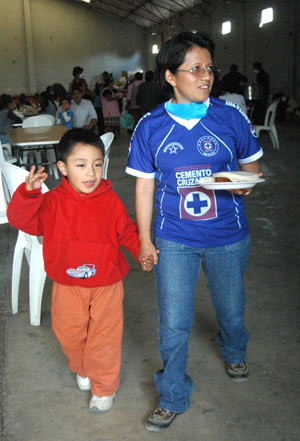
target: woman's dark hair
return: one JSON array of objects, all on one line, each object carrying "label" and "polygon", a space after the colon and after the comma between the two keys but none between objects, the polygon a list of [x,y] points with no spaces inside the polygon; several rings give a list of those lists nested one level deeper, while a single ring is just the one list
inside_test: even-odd
[{"label": "woman's dark hair", "polygon": [[12,97],[10,95],[6,94],[2,94],[0,98],[0,110],[2,110],[8,108],[8,105],[12,103]]},{"label": "woman's dark hair", "polygon": [[63,85],[59,83],[54,83],[52,87],[53,97],[55,100],[59,100],[61,101],[67,93],[67,91]]},{"label": "woman's dark hair", "polygon": [[188,32],[183,32],[164,42],[156,58],[156,67],[160,82],[163,88],[168,92],[173,93],[173,88],[165,79],[165,74],[166,70],[170,70],[174,75],[177,70],[184,61],[187,52],[193,48],[191,47],[197,46],[208,50],[213,60],[215,44],[207,35],[197,32],[198,33]]},{"label": "woman's dark hair", "polygon": [[41,109],[43,113],[48,106],[49,104],[49,94],[45,91],[44,91],[40,93],[40,97]]},{"label": "woman's dark hair", "polygon": [[59,161],[66,163],[67,158],[70,156],[75,146],[79,144],[91,145],[99,149],[102,153],[104,158],[105,153],[103,144],[99,137],[93,132],[91,130],[82,128],[76,128],[68,131],[64,134],[57,146],[57,156]]},{"label": "woman's dark hair", "polygon": [[73,69],[72,73],[74,77],[77,75],[82,73],[84,69],[83,68],[79,66],[75,66]]}]

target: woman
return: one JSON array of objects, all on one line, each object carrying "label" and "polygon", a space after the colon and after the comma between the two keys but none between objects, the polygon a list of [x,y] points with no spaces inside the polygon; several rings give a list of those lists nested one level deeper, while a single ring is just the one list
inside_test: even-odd
[{"label": "woman", "polygon": [[[219,330],[217,339],[225,364],[227,374],[235,380],[240,381],[247,379],[246,348],[248,333],[243,323],[245,299],[242,276],[247,264],[249,248],[249,236],[242,194],[249,195],[251,188],[226,191],[204,190],[199,181],[199,177],[210,177],[213,173],[221,171],[236,171],[239,163],[241,170],[259,173],[258,160],[263,154],[247,117],[236,108],[222,100],[209,97],[214,78],[213,56],[214,44],[210,39],[198,33],[184,32],[164,43],[157,58],[157,69],[163,86],[167,87],[173,95],[170,101],[159,106],[141,120],[132,138],[127,172],[137,177],[136,186],[136,211],[141,246],[140,256],[152,255],[156,265],[155,272],[159,311],[159,344],[163,367],[155,375],[155,384],[159,395],[158,406],[148,418],[146,424],[148,430],[157,431],[169,426],[176,416],[189,408],[189,400],[193,387],[192,378],[186,373],[188,342],[193,320],[194,293],[200,269],[202,263],[212,298]],[[153,245],[151,238],[152,205],[155,179],[158,187],[155,204],[157,211],[154,229],[155,239]]]},{"label": "woman", "polygon": [[15,101],[11,96],[6,94],[2,94],[0,98],[0,142],[3,144],[11,142],[7,134],[7,129],[13,124],[22,124],[22,119],[15,114],[14,111],[16,107]]}]

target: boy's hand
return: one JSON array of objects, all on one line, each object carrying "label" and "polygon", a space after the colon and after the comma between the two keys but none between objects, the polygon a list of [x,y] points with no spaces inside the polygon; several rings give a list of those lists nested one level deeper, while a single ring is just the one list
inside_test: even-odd
[{"label": "boy's hand", "polygon": [[34,190],[40,188],[43,182],[47,179],[48,175],[44,171],[45,167],[42,167],[38,170],[35,173],[36,167],[37,166],[32,166],[29,174],[25,179],[26,189],[29,191]]},{"label": "boy's hand", "polygon": [[144,257],[140,258],[140,262],[143,270],[146,271],[151,271],[154,265],[154,257],[151,255],[147,256],[142,256]]}]

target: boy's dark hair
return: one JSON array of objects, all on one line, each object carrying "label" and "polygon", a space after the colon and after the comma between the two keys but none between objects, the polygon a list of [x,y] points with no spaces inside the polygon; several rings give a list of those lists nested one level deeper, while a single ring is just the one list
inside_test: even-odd
[{"label": "boy's dark hair", "polygon": [[71,94],[68,93],[62,98],[61,102],[64,101],[68,101],[71,105],[72,99]]},{"label": "boy's dark hair", "polygon": [[88,129],[80,128],[75,128],[66,132],[61,139],[57,147],[57,157],[59,161],[66,163],[67,158],[72,152],[75,146],[80,143],[87,145],[92,145],[102,151],[103,157],[105,156],[104,145],[100,139],[95,133]]},{"label": "boy's dark hair", "polygon": [[174,75],[177,70],[184,61],[186,53],[195,46],[202,48],[207,49],[213,59],[215,44],[206,34],[189,32],[183,32],[164,42],[156,59],[156,67],[162,87],[168,92],[173,93],[173,88],[165,79],[165,74],[166,70],[170,70]]}]

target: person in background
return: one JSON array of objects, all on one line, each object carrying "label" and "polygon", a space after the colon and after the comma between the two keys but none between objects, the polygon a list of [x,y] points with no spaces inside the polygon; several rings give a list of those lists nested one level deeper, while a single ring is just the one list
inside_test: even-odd
[{"label": "person in background", "polygon": [[255,101],[255,104],[253,114],[253,124],[264,124],[264,119],[266,111],[268,106],[269,100],[269,75],[263,68],[261,62],[255,62],[253,65],[253,70],[256,75],[256,79],[254,84],[259,87],[258,94],[259,95]]},{"label": "person in background", "polygon": [[22,109],[25,105],[26,106],[32,107],[32,103],[29,101],[24,93],[21,93],[18,100],[17,105],[18,110]]},{"label": "person in background", "polygon": [[136,103],[137,91],[139,86],[143,81],[143,74],[140,72],[136,72],[134,76],[134,80],[133,82],[129,84],[127,94],[127,108],[130,114],[132,114],[134,118],[134,125],[135,127],[137,123],[142,116],[142,112],[140,106]]},{"label": "person in background", "polygon": [[11,142],[7,134],[7,129],[13,124],[22,124],[22,119],[15,114],[14,111],[16,107],[15,101],[13,100],[11,96],[6,94],[2,94],[0,98],[0,140],[2,144],[9,143]]},{"label": "person in background", "polygon": [[238,104],[245,114],[247,114],[247,105],[244,96],[241,94],[236,93],[232,92],[229,90],[227,88],[227,91],[224,84],[223,94],[219,96],[219,99],[226,100],[224,101],[232,102]]},{"label": "person in background", "polygon": [[[67,95],[67,91],[63,85],[59,83],[54,83],[52,86],[52,93],[51,91],[52,98],[54,101],[57,109],[58,111],[61,102],[63,98]],[[59,112],[61,110],[60,108]]]},{"label": "person in background", "polygon": [[98,132],[99,136],[103,135],[105,133],[104,124],[104,120],[102,108],[102,103],[101,94],[103,86],[101,82],[97,82],[95,86],[93,100],[94,106],[97,114],[98,122]]},{"label": "person in background", "polygon": [[124,92],[114,92],[113,86],[113,82],[109,80],[104,86],[101,93],[101,99],[102,109],[104,120],[104,128],[105,132],[112,131],[116,136],[120,134],[120,110],[118,100],[124,98]]},{"label": "person in background", "polygon": [[49,95],[46,91],[42,91],[40,95],[40,113],[43,114],[47,114],[52,115],[55,119],[56,117],[56,108],[49,96]]},{"label": "person in background", "polygon": [[143,115],[153,109],[163,101],[164,96],[161,88],[154,80],[155,76],[153,71],[147,71],[145,74],[145,82],[143,82],[138,86],[136,100],[137,104],[140,106],[142,114]]},{"label": "person in background", "polygon": [[238,71],[238,67],[236,64],[232,64],[230,68],[230,72],[224,75],[222,80],[223,82],[223,86],[226,91],[230,91],[230,93],[234,93],[242,95],[244,95],[245,87],[247,85],[248,81],[247,77],[242,74]]},{"label": "person in background", "polygon": [[[104,149],[101,141],[95,133],[85,129],[73,129],[64,134],[57,148],[58,156],[57,165],[63,177],[58,187],[42,195],[41,187],[47,176],[43,167],[36,171],[34,165],[25,181],[14,193],[7,212],[9,221],[12,226],[33,235],[43,236],[43,250],[46,272],[53,281],[52,300],[52,328],[68,360],[69,367],[75,374],[79,390],[91,390],[92,394],[89,404],[89,410],[95,412],[104,412],[111,408],[120,383],[121,350],[123,326],[123,279],[129,271],[129,266],[121,250],[121,246],[130,251],[135,259],[138,260],[139,243],[136,225],[130,218],[124,205],[112,188],[111,182],[102,178],[104,158]],[[149,271],[153,265],[150,259],[139,262],[144,270]]]},{"label": "person in background", "polygon": [[83,72],[84,70],[83,68],[79,66],[75,66],[72,73],[74,78],[69,84],[68,91],[70,93],[72,93],[73,88],[75,85],[80,87],[80,89],[84,98],[85,98],[85,95],[89,94],[88,87],[87,83],[83,76]]},{"label": "person in background", "polygon": [[[192,378],[187,374],[188,344],[193,322],[195,293],[201,265],[204,269],[213,304],[218,327],[217,340],[224,362],[225,372],[233,381],[246,381],[250,372],[246,362],[246,350],[249,334],[244,324],[245,298],[243,275],[247,265],[250,243],[248,226],[245,213],[244,198],[252,192],[251,187],[225,190],[204,189],[201,179],[205,182],[216,172],[242,170],[260,175],[258,161],[263,153],[247,117],[233,106],[219,99],[210,97],[215,68],[213,64],[214,42],[202,33],[184,32],[164,42],[156,59],[157,70],[161,83],[174,95],[171,100],[157,107],[140,121],[131,139],[129,156],[126,172],[136,177],[136,215],[141,246],[139,256],[153,256],[158,300],[158,321],[159,343],[162,366],[155,374],[155,383],[158,395],[158,405],[146,421],[146,430],[157,432],[170,426],[176,416],[189,408],[193,385]],[[154,227],[154,243],[151,237],[151,226],[155,183],[157,187],[155,199],[156,215]]]},{"label": "person in background", "polygon": [[64,126],[69,129],[72,129],[73,125],[73,117],[74,115],[72,110],[70,110],[71,103],[71,99],[70,95],[66,95],[66,97],[62,99],[61,106],[62,110],[59,114],[57,122],[59,124],[65,125]]},{"label": "person in background", "polygon": [[74,85],[72,92],[72,98],[73,98],[70,109],[73,113],[73,127],[78,128],[87,128],[92,130],[96,129],[97,118],[97,114],[93,105],[90,100],[83,99],[82,92],[80,86]]}]

